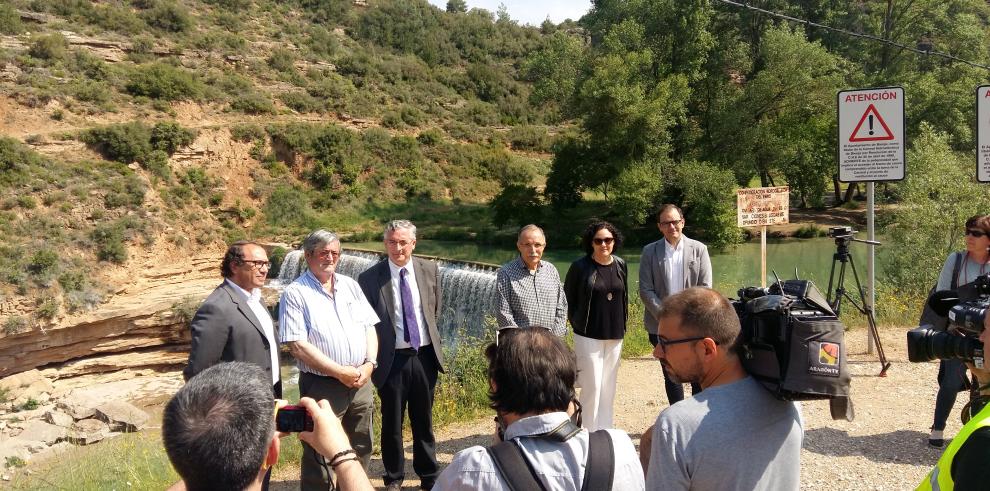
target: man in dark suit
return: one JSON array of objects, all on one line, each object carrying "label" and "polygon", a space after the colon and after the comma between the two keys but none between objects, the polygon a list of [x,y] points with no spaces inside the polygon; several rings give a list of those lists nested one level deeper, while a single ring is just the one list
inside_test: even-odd
[{"label": "man in dark suit", "polygon": [[225,281],[210,294],[196,313],[191,323],[192,341],[188,364],[182,373],[186,381],[205,369],[221,362],[238,361],[254,363],[264,370],[272,382],[274,398],[281,398],[281,383],[279,369],[278,346],[272,320],[268,311],[261,302],[260,289],[264,284],[270,266],[265,249],[255,242],[239,241],[230,246],[222,262],[221,271]]},{"label": "man in dark suit", "polygon": [[360,275],[358,281],[367,299],[381,320],[376,326],[379,341],[378,364],[372,375],[372,380],[378,391],[382,407],[381,450],[385,472],[383,480],[388,490],[400,490],[404,477],[404,458],[402,432],[404,411],[408,403],[413,439],[413,468],[420,478],[420,489],[432,489],[439,472],[435,451],[435,440],[432,421],[432,409],[438,372],[443,371],[443,355],[437,320],[441,305],[441,292],[437,266],[433,262],[411,256],[416,244],[416,226],[406,220],[395,220],[387,224],[384,235],[384,243],[389,260],[380,262]]},{"label": "man in dark suit", "polygon": [[[680,208],[672,204],[663,204],[656,216],[657,226],[664,238],[644,247],[641,257],[639,276],[639,293],[644,305],[644,326],[648,333],[652,345],[656,347],[661,334],[658,330],[658,316],[664,299],[685,289],[698,286],[712,288],[712,272],[710,258],[705,244],[687,237],[682,232],[685,222],[684,215]],[[666,367],[662,365],[666,394],[670,405],[684,399],[684,390],[682,384],[671,380]],[[691,383],[692,393],[699,393],[702,389],[697,383]]]}]

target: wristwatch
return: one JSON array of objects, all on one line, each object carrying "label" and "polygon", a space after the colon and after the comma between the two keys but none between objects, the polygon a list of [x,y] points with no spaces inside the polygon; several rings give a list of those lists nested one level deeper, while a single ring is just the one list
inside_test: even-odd
[{"label": "wristwatch", "polygon": [[375,359],[366,358],[363,362],[362,364],[370,363],[373,367],[373,369],[377,369],[378,367],[378,363]]}]

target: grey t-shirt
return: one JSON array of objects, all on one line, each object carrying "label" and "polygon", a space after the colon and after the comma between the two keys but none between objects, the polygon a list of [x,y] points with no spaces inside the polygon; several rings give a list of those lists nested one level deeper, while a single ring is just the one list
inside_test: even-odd
[{"label": "grey t-shirt", "polygon": [[777,400],[750,376],[737,382],[709,388],[662,411],[658,417],[653,430],[652,450],[646,482],[647,490],[797,490],[800,484],[800,453],[803,437],[801,416],[796,403]]}]

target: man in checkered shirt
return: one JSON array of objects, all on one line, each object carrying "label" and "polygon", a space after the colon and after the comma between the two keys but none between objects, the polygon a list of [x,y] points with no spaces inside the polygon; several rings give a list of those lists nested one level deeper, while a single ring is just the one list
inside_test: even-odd
[{"label": "man in checkered shirt", "polygon": [[558,271],[551,263],[541,260],[546,244],[544,232],[540,227],[531,224],[523,227],[518,234],[517,247],[520,253],[520,257],[502,266],[497,273],[496,282],[496,317],[499,329],[538,326],[548,328],[553,334],[563,337],[566,333],[566,319],[567,305]]}]

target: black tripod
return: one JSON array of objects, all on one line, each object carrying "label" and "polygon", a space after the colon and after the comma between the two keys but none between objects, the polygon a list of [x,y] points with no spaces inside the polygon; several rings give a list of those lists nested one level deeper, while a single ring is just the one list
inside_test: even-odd
[{"label": "black tripod", "polygon": [[[828,302],[837,317],[840,313],[842,297],[847,298],[852,305],[866,317],[872,338],[876,345],[881,365],[881,370],[878,376],[885,377],[887,371],[891,366],[886,357],[876,326],[876,322],[873,308],[867,304],[864,292],[860,282],[853,258],[849,251],[849,243],[853,241],[876,245],[880,245],[880,242],[857,239],[853,237],[854,231],[847,227],[835,227],[830,230],[830,234],[834,239],[838,250],[833,256],[828,289]],[[844,286],[846,267],[847,263],[850,265],[855,283],[856,290],[859,294],[859,301],[852,297]],[[838,282],[834,282],[836,270],[836,264],[839,264]],[[832,289],[834,283],[837,287]]]}]

